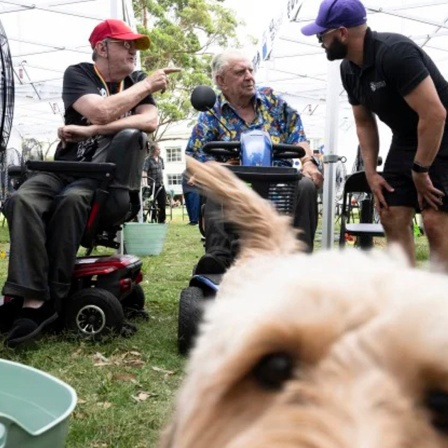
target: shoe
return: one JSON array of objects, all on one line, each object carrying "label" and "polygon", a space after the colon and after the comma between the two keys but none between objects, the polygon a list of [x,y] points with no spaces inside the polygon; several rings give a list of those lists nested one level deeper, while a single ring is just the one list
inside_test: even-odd
[{"label": "shoe", "polygon": [[195,274],[223,274],[227,269],[229,267],[227,263],[216,256],[210,253],[208,254],[204,254],[199,260],[196,266]]},{"label": "shoe", "polygon": [[23,302],[23,298],[19,297],[13,297],[5,296],[4,304],[0,306],[0,333],[7,333],[11,328],[19,313],[22,308]]},{"label": "shoe", "polygon": [[187,224],[192,225],[198,225],[198,222],[190,222]]},{"label": "shoe", "polygon": [[58,315],[54,307],[53,302],[46,301],[40,308],[23,308],[19,311],[18,315],[11,328],[4,343],[6,347],[14,349],[18,347],[34,340],[41,334],[42,330],[57,319]]}]

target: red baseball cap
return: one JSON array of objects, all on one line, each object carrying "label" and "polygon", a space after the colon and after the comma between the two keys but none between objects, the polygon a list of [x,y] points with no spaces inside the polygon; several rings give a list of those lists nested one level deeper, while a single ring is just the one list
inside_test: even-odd
[{"label": "red baseball cap", "polygon": [[149,36],[135,33],[126,23],[121,20],[113,19],[107,19],[96,26],[89,37],[89,41],[93,50],[97,43],[107,38],[111,38],[119,40],[130,41],[134,41],[137,50],[147,50],[150,46],[150,40]]}]

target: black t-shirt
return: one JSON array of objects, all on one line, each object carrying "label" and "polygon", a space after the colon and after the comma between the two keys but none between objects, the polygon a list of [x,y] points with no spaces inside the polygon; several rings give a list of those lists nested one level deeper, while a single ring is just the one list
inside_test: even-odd
[{"label": "black t-shirt", "polygon": [[[390,127],[393,135],[391,146],[390,150],[403,150],[416,151],[418,143],[418,115],[406,102],[403,97],[407,95],[423,81],[428,75],[432,78],[442,103],[448,110],[448,84],[434,63],[424,51],[416,44],[405,36],[393,33],[378,33],[368,29],[366,35],[364,43],[364,64],[362,68],[348,60],[344,60],[341,65],[341,75],[343,86],[347,92],[350,104],[355,105],[362,105],[377,115],[379,119]],[[448,156],[448,123],[446,123],[439,155]]]},{"label": "black t-shirt", "polygon": [[[87,94],[96,94],[104,97],[109,95],[101,79],[96,73],[93,64],[89,63],[80,63],[80,64],[69,66],[64,73],[62,98],[64,103],[65,111],[65,125],[71,124],[85,126],[90,124],[87,119],[75,110],[72,106],[79,98]],[[55,156],[55,160],[90,160],[98,145],[98,138],[94,137],[85,141],[77,143],[68,143],[64,149],[59,143]],[[143,79],[148,75],[141,71],[135,71],[124,79],[123,89],[127,89]],[[120,83],[107,83],[107,87],[111,95],[118,92],[120,87]],[[148,94],[138,105],[147,104],[151,104],[156,105],[152,95]],[[135,107],[125,115],[133,115],[135,112]]]}]

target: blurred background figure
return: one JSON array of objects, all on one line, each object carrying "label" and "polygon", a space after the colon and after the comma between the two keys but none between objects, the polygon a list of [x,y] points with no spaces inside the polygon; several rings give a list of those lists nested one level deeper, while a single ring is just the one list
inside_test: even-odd
[{"label": "blurred background figure", "polygon": [[154,192],[156,196],[154,199],[159,210],[158,217],[158,223],[165,223],[166,219],[166,192],[163,179],[164,161],[160,154],[161,150],[157,143],[153,143],[151,148],[149,157],[146,159],[144,169],[146,171],[148,178],[148,186],[153,182],[155,183]]},{"label": "blurred background figure", "polygon": [[200,203],[201,201],[199,191],[193,184],[189,182],[188,177],[185,170],[182,175],[182,186],[183,194],[185,199],[185,203],[189,219],[189,225],[197,225],[199,221],[200,209]]}]

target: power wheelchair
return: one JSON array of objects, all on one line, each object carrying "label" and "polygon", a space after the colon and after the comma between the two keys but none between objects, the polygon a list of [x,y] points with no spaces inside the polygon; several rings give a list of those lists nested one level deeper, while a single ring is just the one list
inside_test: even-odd
[{"label": "power wheelchair", "polygon": [[103,246],[117,250],[121,247],[116,237],[125,222],[135,219],[140,209],[140,187],[144,160],[147,155],[147,135],[135,129],[126,129],[115,135],[110,143],[104,162],[38,161],[27,161],[24,168],[17,167],[10,170],[10,176],[16,188],[26,179],[30,171],[44,171],[62,174],[66,173],[75,177],[96,179],[99,184],[94,194],[91,209],[81,242],[81,246],[87,249],[86,255],[77,257],[73,272],[70,292],[68,296],[56,304],[59,317],[54,327],[57,331],[65,329],[88,339],[97,339],[112,333],[130,335],[136,330],[135,326],[126,322],[125,318],[140,316],[147,319],[148,315],[144,308],[145,295],[140,283],[143,279],[142,262],[137,256],[131,254],[91,255],[95,246]]}]

